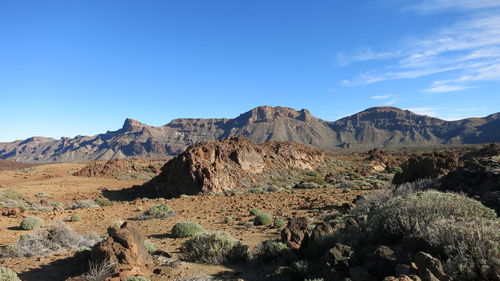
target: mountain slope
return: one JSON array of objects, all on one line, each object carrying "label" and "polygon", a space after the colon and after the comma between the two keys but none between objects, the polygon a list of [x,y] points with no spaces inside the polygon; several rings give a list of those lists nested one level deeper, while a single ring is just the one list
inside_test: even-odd
[{"label": "mountain slope", "polygon": [[50,162],[83,161],[133,157],[162,158],[168,155],[175,155],[185,150],[187,146],[201,141],[216,140],[231,136],[242,135],[257,143],[269,141],[290,141],[309,145],[321,149],[332,149],[344,147],[384,147],[495,142],[500,141],[500,112],[483,118],[472,118],[454,121],[448,121],[421,115],[393,107],[374,107],[333,122],[326,121],[315,117],[306,108],[299,111],[290,108],[280,107],[260,106],[232,119],[176,119],[163,126],[156,127],[147,125],[133,119],[126,119],[121,129],[94,136],[78,136],[74,138],[62,138],[58,140],[47,138],[36,137],[9,143],[0,143],[0,159],[5,159],[24,162]]}]

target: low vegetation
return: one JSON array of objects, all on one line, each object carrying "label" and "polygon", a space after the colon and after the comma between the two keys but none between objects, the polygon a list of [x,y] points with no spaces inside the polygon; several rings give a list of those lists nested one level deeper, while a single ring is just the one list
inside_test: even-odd
[{"label": "low vegetation", "polygon": [[37,229],[43,226],[43,221],[41,218],[34,216],[30,216],[23,219],[20,224],[20,228],[24,230],[32,230]]},{"label": "low vegetation", "polygon": [[270,241],[265,241],[258,245],[254,251],[253,255],[253,259],[258,262],[265,263],[275,263],[281,265],[286,265],[297,260],[297,256],[294,253],[291,248],[290,248],[285,244],[279,241],[269,240]]},{"label": "low vegetation", "polygon": [[181,238],[193,236],[193,235],[201,232],[205,232],[202,226],[195,222],[180,222],[178,223],[177,223],[173,226],[171,231],[171,235],[176,238]]},{"label": "low vegetation", "polygon": [[80,235],[63,222],[58,221],[53,223],[48,228],[41,228],[30,234],[22,235],[16,246],[7,254],[3,253],[2,256],[21,257],[44,256],[54,252],[66,249],[74,250],[78,250],[86,247],[90,247],[103,239],[96,234],[91,232],[83,235]]},{"label": "low vegetation", "polygon": [[182,255],[185,260],[211,264],[225,264],[245,261],[248,257],[248,247],[241,242],[225,232],[207,232],[197,234],[182,244]]},{"label": "low vegetation", "polygon": [[273,222],[273,218],[270,214],[266,214],[263,213],[256,215],[254,219],[254,225],[268,225],[272,223]]},{"label": "low vegetation", "polygon": [[144,245],[147,251],[151,254],[157,251],[157,249],[156,245],[152,242],[148,240],[145,240],[144,243]]},{"label": "low vegetation", "polygon": [[161,205],[157,205],[153,206],[146,211],[142,214],[137,217],[136,216],[136,220],[143,220],[158,219],[167,218],[175,215],[175,213],[173,209],[167,205],[165,204],[159,204]]},{"label": "low vegetation", "polygon": [[21,280],[14,271],[10,270],[10,269],[3,267],[0,266],[0,281],[21,281]]}]

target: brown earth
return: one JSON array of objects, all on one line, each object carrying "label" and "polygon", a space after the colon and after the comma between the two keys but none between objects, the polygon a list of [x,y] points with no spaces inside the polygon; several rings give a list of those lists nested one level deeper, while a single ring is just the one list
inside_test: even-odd
[{"label": "brown earth", "polygon": [[[132,226],[137,228],[148,239],[154,242],[160,250],[172,255],[174,259],[178,259],[180,245],[186,239],[174,239],[169,236],[170,230],[177,221],[194,221],[200,223],[207,230],[225,231],[244,242],[252,249],[262,241],[272,239],[279,239],[280,235],[279,231],[273,228],[253,225],[253,217],[248,213],[253,207],[284,219],[293,217],[304,216],[318,218],[324,215],[342,211],[342,204],[350,204],[358,196],[369,191],[361,189],[356,189],[346,193],[336,188],[311,189],[284,190],[270,193],[250,194],[242,194],[230,196],[193,196],[171,199],[137,199],[133,201],[117,201],[111,206],[73,210],[35,211],[28,211],[11,216],[0,216],[0,246],[6,246],[17,242],[20,235],[30,233],[18,228],[23,217],[34,215],[41,217],[47,224],[53,221],[68,219],[71,214],[77,214],[82,218],[79,222],[66,222],[79,233],[94,231],[101,235],[106,235],[107,228],[120,219],[126,221]],[[19,170],[9,170],[0,172],[0,181],[3,185],[0,191],[10,190],[19,192],[33,200],[51,200],[68,204],[78,200],[102,198],[103,189],[119,192],[125,188],[144,183],[139,180],[120,180],[109,178],[73,176],[73,174],[85,167],[87,163],[62,163],[41,165],[21,175]],[[75,259],[72,251],[63,251],[44,257],[16,258],[0,258],[0,266],[8,267],[17,272],[23,281],[46,281],[63,280],[73,274]],[[252,265],[231,267],[213,266],[185,262],[173,269],[167,266],[157,266],[157,272],[151,280],[172,280],[175,275],[191,275],[195,273],[218,274],[229,280],[229,276],[240,276],[246,280],[262,280],[262,274],[266,274],[265,268],[247,268]],[[164,219],[144,221],[131,220],[152,206],[165,202],[177,212],[176,216]],[[34,196],[41,191],[50,195],[49,199],[40,199]],[[227,216],[233,217],[234,221],[230,223],[223,222]]]}]

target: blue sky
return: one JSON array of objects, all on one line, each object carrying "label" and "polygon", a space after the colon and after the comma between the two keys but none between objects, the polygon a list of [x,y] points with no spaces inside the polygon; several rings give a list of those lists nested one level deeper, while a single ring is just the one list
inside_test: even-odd
[{"label": "blue sky", "polygon": [[52,1],[2,0],[0,7],[0,141],[11,141],[36,135],[54,137],[96,134],[120,128],[125,118],[130,117],[151,125],[162,125],[177,117],[234,117],[258,105],[278,105],[307,109],[320,118],[332,121],[373,106],[390,105],[449,120],[472,116],[483,116],[500,111],[500,0],[259,0],[196,0],[162,1],[96,0]]}]

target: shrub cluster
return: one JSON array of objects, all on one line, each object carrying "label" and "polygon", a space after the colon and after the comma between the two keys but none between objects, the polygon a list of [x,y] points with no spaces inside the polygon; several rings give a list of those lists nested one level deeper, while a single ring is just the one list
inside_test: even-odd
[{"label": "shrub cluster", "polygon": [[273,226],[278,229],[282,229],[286,227],[286,223],[287,224],[285,220],[280,218],[276,218],[273,223]]},{"label": "shrub cluster", "polygon": [[185,260],[213,264],[224,264],[242,261],[246,260],[248,257],[248,247],[238,240],[224,232],[206,232],[197,234],[182,244],[183,253],[182,256]]},{"label": "shrub cluster", "polygon": [[151,281],[150,279],[144,276],[131,276],[133,277],[128,277],[128,278],[124,280],[126,281]]},{"label": "shrub cluster", "polygon": [[147,251],[151,254],[157,251],[156,245],[152,242],[148,240],[145,240],[144,243],[144,245]]},{"label": "shrub cluster", "polygon": [[296,255],[293,253],[292,249],[285,244],[281,242],[272,240],[268,240],[263,242],[257,246],[253,254],[253,258],[258,261],[263,263],[267,263],[271,262],[284,265],[292,262],[297,259]]},{"label": "shrub cluster", "polygon": [[37,229],[43,226],[43,221],[41,218],[34,216],[30,216],[23,219],[20,224],[20,228],[24,230],[32,230]]},{"label": "shrub cluster", "polygon": [[0,267],[0,281],[21,281],[21,280],[14,271],[4,267]]},{"label": "shrub cluster", "polygon": [[188,237],[192,236],[197,233],[204,232],[204,230],[202,226],[195,222],[180,222],[178,223],[177,223],[172,227],[171,234],[173,237],[178,238]]},{"label": "shrub cluster", "polygon": [[155,205],[150,208],[145,212],[136,218],[137,220],[141,220],[160,219],[170,217],[174,215],[175,215],[175,213],[173,209],[167,205],[165,204],[159,204],[161,205]]},{"label": "shrub cluster", "polygon": [[272,223],[273,222],[273,218],[270,214],[266,214],[263,213],[256,215],[254,219],[254,225],[268,225]]},{"label": "shrub cluster", "polygon": [[83,248],[92,246],[103,239],[93,232],[80,235],[64,223],[59,221],[52,224],[47,228],[41,228],[35,231],[34,233],[21,236],[20,240],[17,244],[17,249],[13,249],[8,256],[16,257],[20,257],[43,256],[53,252],[65,249],[77,250]]}]

